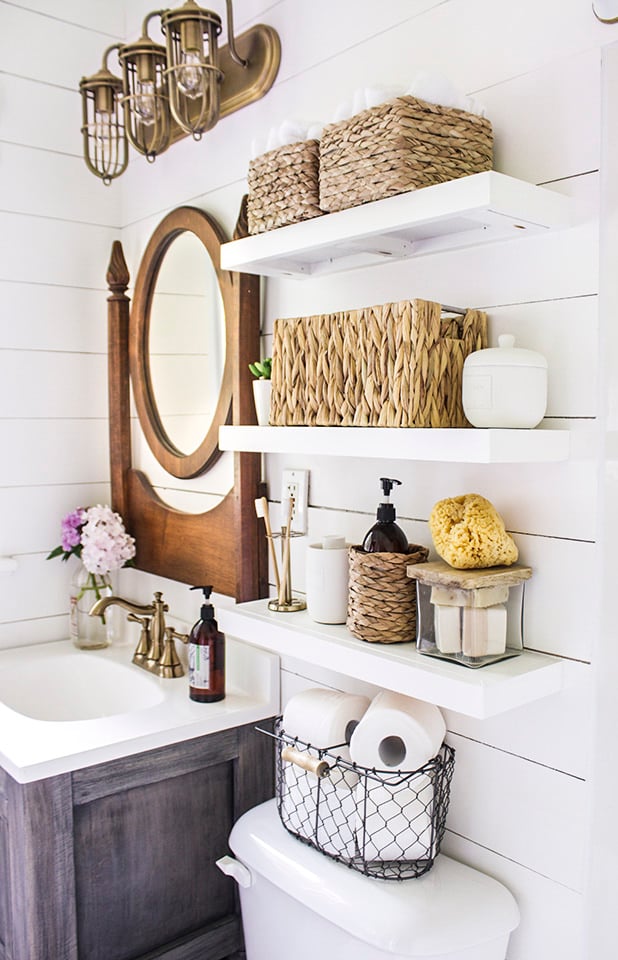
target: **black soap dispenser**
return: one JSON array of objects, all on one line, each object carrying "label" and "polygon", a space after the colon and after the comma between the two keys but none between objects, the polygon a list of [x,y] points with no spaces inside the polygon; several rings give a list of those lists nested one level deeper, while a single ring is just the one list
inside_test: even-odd
[{"label": "black soap dispenser", "polygon": [[219,631],[212,604],[209,601],[213,586],[189,588],[195,590],[203,590],[205,601],[201,608],[200,618],[192,628],[189,638],[189,675],[190,699],[198,702],[207,703],[219,701],[225,698],[225,635]]},{"label": "black soap dispenser", "polygon": [[389,478],[380,478],[385,499],[378,505],[376,523],[369,529],[362,543],[362,547],[365,552],[386,552],[407,554],[409,550],[408,538],[396,521],[396,513],[394,505],[390,501],[390,494],[394,485],[401,485],[401,481]]}]

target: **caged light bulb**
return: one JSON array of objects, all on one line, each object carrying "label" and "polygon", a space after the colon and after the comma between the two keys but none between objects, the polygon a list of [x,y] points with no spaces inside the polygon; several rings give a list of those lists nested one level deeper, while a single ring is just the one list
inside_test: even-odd
[{"label": "caged light bulb", "polygon": [[143,125],[148,126],[153,125],[157,116],[157,104],[155,94],[155,86],[153,81],[138,81],[136,84],[136,94],[134,99],[135,111]]},{"label": "caged light bulb", "polygon": [[188,50],[182,52],[181,59],[181,63],[177,72],[177,84],[182,93],[190,99],[195,99],[200,96],[204,71],[200,54],[197,50]]}]

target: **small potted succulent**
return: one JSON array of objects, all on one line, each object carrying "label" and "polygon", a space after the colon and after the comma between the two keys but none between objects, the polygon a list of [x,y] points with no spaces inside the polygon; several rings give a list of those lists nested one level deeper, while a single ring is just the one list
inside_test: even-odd
[{"label": "small potted succulent", "polygon": [[253,389],[255,406],[258,425],[263,426],[268,425],[270,412],[271,390],[272,386],[271,382],[272,358],[266,358],[249,364],[249,369],[255,378],[253,382]]}]

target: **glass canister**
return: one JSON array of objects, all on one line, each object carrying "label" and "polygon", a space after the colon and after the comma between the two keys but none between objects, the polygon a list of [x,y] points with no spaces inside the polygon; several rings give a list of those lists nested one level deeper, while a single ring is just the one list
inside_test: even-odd
[{"label": "glass canister", "polygon": [[422,654],[455,662],[468,667],[476,668],[519,655],[523,648],[523,598],[525,581],[533,574],[530,568],[518,565],[478,569],[458,570],[441,561],[408,567],[408,575],[416,580],[417,598],[417,648]]}]

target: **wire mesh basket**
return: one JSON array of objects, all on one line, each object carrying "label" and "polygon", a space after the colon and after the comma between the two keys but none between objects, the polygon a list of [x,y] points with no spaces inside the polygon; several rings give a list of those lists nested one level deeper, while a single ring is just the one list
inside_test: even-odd
[{"label": "wire mesh basket", "polygon": [[279,815],[284,826],[291,834],[328,856],[368,876],[389,880],[402,880],[420,877],[430,870],[439,851],[444,832],[454,766],[455,750],[444,743],[438,754],[416,771],[367,769],[345,759],[341,754],[347,751],[347,743],[320,749],[286,734],[278,717],[273,735],[276,745],[276,793]]}]

